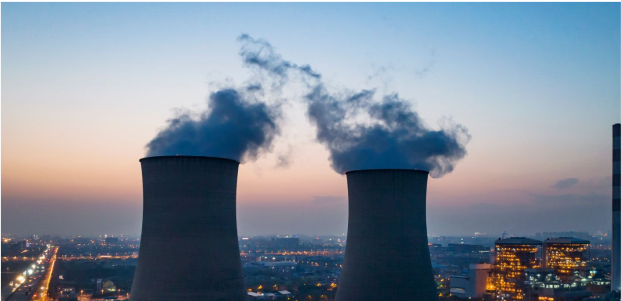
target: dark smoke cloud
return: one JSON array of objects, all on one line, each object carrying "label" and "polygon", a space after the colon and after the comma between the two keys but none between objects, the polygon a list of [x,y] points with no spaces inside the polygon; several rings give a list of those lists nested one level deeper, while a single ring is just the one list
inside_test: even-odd
[{"label": "dark smoke cloud", "polygon": [[[261,152],[271,150],[274,138],[280,131],[278,124],[280,113],[280,105],[283,100],[276,98],[274,106],[269,106],[255,98],[263,93],[263,86],[270,86],[269,81],[257,76],[249,78],[247,86],[240,88],[226,88],[211,94],[208,101],[208,110],[201,113],[198,119],[194,118],[187,112],[169,120],[167,127],[160,131],[154,139],[147,144],[147,156],[180,155],[210,156],[234,159],[238,161],[252,161],[257,159]],[[319,75],[313,72],[310,66],[299,66],[285,61],[274,51],[272,46],[265,40],[256,40],[247,35],[242,35],[238,39],[242,44],[240,52],[246,66],[257,66],[273,75],[270,79],[277,79],[278,83],[271,83],[271,87],[279,87],[287,83],[287,71],[291,69],[298,70],[308,76],[319,79]],[[290,161],[287,155],[279,155],[277,166],[283,168],[288,166]]]},{"label": "dark smoke cloud", "polygon": [[278,107],[270,107],[263,103],[256,100],[249,92],[260,90],[260,85],[252,85],[244,89],[223,89],[211,94],[208,101],[208,111],[202,113],[198,119],[192,118],[189,113],[184,113],[168,121],[168,126],[157,134],[155,138],[147,144],[148,151],[146,156],[179,155],[212,156],[233,159],[238,161],[255,160],[260,153],[271,148],[273,139],[280,132],[276,120],[279,114]]},{"label": "dark smoke cloud", "polygon": [[[350,170],[392,168],[420,169],[430,171],[433,177],[439,177],[453,170],[455,163],[466,155],[464,145],[469,138],[467,131],[463,126],[452,124],[444,129],[436,131],[428,129],[414,110],[396,94],[384,96],[382,101],[377,103],[373,102],[374,90],[367,90],[342,98],[336,98],[330,94],[320,85],[305,97],[309,102],[308,116],[317,127],[317,139],[329,148],[331,154],[332,166],[337,172],[343,173]],[[349,124],[347,121],[364,111],[368,113],[371,125]]]},{"label": "dark smoke cloud", "polygon": [[311,90],[305,97],[308,105],[308,117],[317,128],[317,139],[330,150],[333,170],[342,173],[350,170],[389,168],[420,169],[429,171],[433,177],[440,177],[452,171],[456,163],[467,154],[465,146],[471,137],[466,128],[447,120],[441,130],[432,130],[426,127],[418,115],[409,104],[395,94],[384,96],[380,102],[374,101],[375,90],[365,90],[355,93],[336,94],[328,92],[323,83],[320,74],[307,65],[299,66],[283,59],[267,41],[254,39],[245,34],[238,39],[244,43],[240,55],[247,66],[254,67],[283,82],[287,81],[290,71],[299,73]]}]

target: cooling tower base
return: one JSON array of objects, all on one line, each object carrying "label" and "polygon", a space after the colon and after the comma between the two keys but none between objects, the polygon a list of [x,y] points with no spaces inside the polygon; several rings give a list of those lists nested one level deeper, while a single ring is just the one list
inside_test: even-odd
[{"label": "cooling tower base", "polygon": [[426,223],[426,189],[428,173],[423,171],[409,170],[362,170],[347,173],[349,204],[349,217],[347,241],[344,263],[335,301],[373,301],[400,300],[437,301],[437,296],[428,247]]},{"label": "cooling tower base", "polygon": [[180,301],[239,301],[246,300],[246,295],[237,238],[236,213],[236,193],[238,162],[225,159],[202,157],[173,156],[175,157],[154,157],[142,159],[144,204],[141,240],[138,263],[130,297],[132,301],[159,301],[163,300]]}]

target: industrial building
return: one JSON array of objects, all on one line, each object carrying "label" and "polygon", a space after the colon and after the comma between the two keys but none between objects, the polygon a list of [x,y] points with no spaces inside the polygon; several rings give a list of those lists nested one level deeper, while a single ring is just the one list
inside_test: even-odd
[{"label": "industrial building", "polygon": [[583,278],[578,275],[577,278],[571,281],[564,281],[559,277],[553,268],[538,268],[534,269],[526,269],[525,272],[527,289],[525,300],[558,301],[583,301],[583,299],[593,296],[593,292],[588,289],[588,285],[587,278]]},{"label": "industrial building", "polygon": [[492,268],[492,264],[470,264],[469,267],[467,276],[458,276],[450,275],[450,293],[455,296],[461,298],[483,298],[487,292],[488,286],[488,282]]},{"label": "industrial building", "polygon": [[233,160],[207,157],[179,156],[141,158],[143,185],[143,219],[139,257],[132,288],[131,301],[177,300],[228,301],[241,301],[247,298],[243,279],[237,234],[236,211],[236,193],[239,162]]},{"label": "industrial building", "polygon": [[513,237],[505,239],[500,239],[495,242],[496,261],[493,266],[492,273],[493,274],[491,291],[493,290],[496,299],[513,301],[514,300],[524,300],[526,285],[526,280],[525,269],[541,268],[541,251],[542,241],[522,237]]},{"label": "industrial building", "polygon": [[428,172],[416,170],[383,169],[350,171],[346,173],[348,186],[349,212],[347,242],[342,272],[335,301],[366,301],[403,300],[434,301],[438,299],[431,263],[428,245],[426,221],[426,195]]},{"label": "industrial building", "polygon": [[612,260],[611,291],[621,292],[621,124],[618,123],[613,125],[613,166],[612,171],[613,175],[612,189],[613,187],[612,200],[612,237],[612,251],[613,249]]}]

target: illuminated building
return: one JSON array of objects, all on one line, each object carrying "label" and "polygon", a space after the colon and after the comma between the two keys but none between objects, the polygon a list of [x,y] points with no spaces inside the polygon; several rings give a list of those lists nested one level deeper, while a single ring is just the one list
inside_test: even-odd
[{"label": "illuminated building", "polygon": [[492,268],[492,285],[491,289],[498,300],[523,300],[525,295],[526,283],[525,269],[541,268],[540,258],[540,254],[542,242],[537,240],[521,237],[513,237],[506,239],[500,239],[495,242],[496,260]]},{"label": "illuminated building", "polygon": [[581,301],[593,295],[593,292],[587,289],[588,279],[586,278],[579,278],[577,281],[567,282],[562,281],[557,275],[554,268],[539,268],[535,269],[525,269],[526,283],[528,287],[526,300],[553,301]]},{"label": "illuminated building", "polygon": [[588,277],[589,281],[587,284],[589,290],[596,294],[602,294],[610,292],[611,279],[605,275],[604,270],[600,268],[592,267],[588,272]]},{"label": "illuminated building", "polygon": [[589,241],[570,237],[559,237],[561,238],[546,239],[543,244],[543,254],[542,259],[544,267],[554,269],[555,273],[564,281],[571,281],[575,273],[581,271],[585,271],[587,263],[589,259]]},{"label": "illuminated building", "polygon": [[532,269],[525,269],[525,284],[530,287],[533,291],[543,288],[549,287],[550,288],[560,288],[561,284],[560,278],[556,275],[554,269],[548,268],[536,268]]}]

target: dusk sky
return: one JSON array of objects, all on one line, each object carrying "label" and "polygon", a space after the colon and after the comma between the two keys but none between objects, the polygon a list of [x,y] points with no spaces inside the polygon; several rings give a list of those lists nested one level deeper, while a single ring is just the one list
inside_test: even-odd
[{"label": "dusk sky", "polygon": [[[285,59],[313,66],[335,91],[377,88],[377,97],[394,92],[412,104],[427,126],[436,130],[445,116],[466,127],[471,137],[465,158],[457,163],[454,172],[428,180],[428,235],[464,235],[481,232],[499,236],[503,231],[516,235],[548,231],[610,231],[612,124],[621,122],[620,87],[620,3],[402,3],[396,4],[312,3],[2,3],[2,233],[87,235],[102,234],[140,234],[142,187],[139,159],[148,153],[145,147],[177,112],[205,110],[209,94],[224,86],[245,83],[255,72],[241,64],[239,35],[246,34],[269,41]],[[282,134],[275,138],[274,150],[260,155],[256,161],[240,164],[238,190],[238,226],[240,235],[279,234],[343,234],[347,227],[347,178],[331,169],[328,150],[318,141],[301,99],[303,88],[293,85],[284,91]],[[277,163],[282,156],[288,158],[288,167]]]}]

